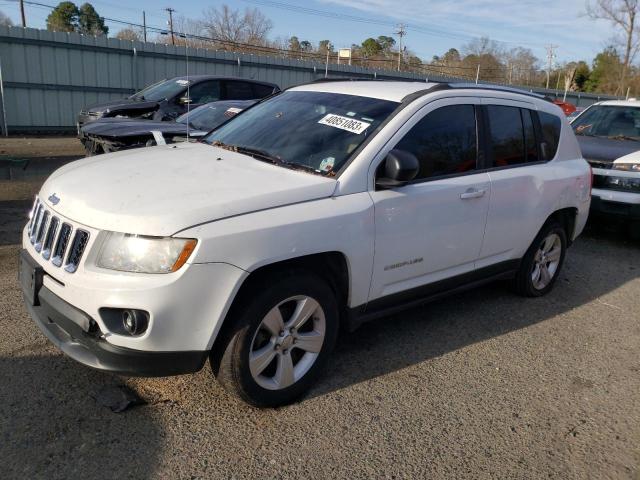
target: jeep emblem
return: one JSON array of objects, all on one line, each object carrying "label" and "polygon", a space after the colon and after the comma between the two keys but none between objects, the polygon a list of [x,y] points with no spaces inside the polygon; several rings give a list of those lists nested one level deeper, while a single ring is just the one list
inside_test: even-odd
[{"label": "jeep emblem", "polygon": [[56,205],[59,203],[60,199],[54,192],[53,194],[48,197],[48,200],[52,203],[50,204]]}]

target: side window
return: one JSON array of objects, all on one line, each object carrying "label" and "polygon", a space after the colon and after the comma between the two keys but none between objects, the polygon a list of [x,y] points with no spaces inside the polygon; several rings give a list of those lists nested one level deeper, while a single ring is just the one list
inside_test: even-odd
[{"label": "side window", "polygon": [[540,121],[542,132],[542,149],[544,160],[550,160],[554,158],[556,154],[560,138],[561,122],[557,116],[543,112],[538,112],[538,116]]},{"label": "side window", "polygon": [[215,101],[220,100],[220,81],[205,81],[190,87],[189,94],[193,104],[202,104]]},{"label": "side window", "polygon": [[252,90],[252,86],[249,82],[233,81],[226,81],[226,99],[231,100],[249,100],[255,98]]},{"label": "side window", "polygon": [[452,105],[439,108],[429,113],[414,126],[398,143],[395,148],[413,153],[419,161],[420,169],[416,179],[422,179],[466,172],[476,169],[477,161],[477,139],[475,109],[473,105]]},{"label": "side window", "polygon": [[525,147],[526,159],[527,162],[535,162],[539,160],[538,155],[537,145],[533,120],[533,111],[526,109],[521,109],[522,120],[524,128]]},{"label": "side window", "polygon": [[493,167],[501,167],[519,164],[525,162],[525,152],[523,124],[519,107],[489,105],[487,109],[489,120],[490,135],[492,144],[491,148],[493,155]]},{"label": "side window", "polygon": [[253,98],[258,99],[263,98],[270,95],[274,92],[274,87],[266,85],[258,84],[254,84],[252,85],[254,96],[253,94]]}]

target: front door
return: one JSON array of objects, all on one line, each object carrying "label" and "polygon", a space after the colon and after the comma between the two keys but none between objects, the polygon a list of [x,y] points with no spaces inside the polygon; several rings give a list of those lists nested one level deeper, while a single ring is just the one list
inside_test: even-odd
[{"label": "front door", "polygon": [[[369,301],[380,299],[402,292],[404,298],[423,293],[419,287],[472,271],[482,245],[491,191],[489,175],[478,171],[478,120],[480,112],[478,99],[467,97],[434,101],[425,106],[395,135],[388,145],[392,148],[411,152],[419,159],[420,169],[415,180],[404,186],[385,190],[377,189],[371,192],[375,207],[375,247],[374,266]],[[382,169],[379,165],[374,165],[378,172]]]}]

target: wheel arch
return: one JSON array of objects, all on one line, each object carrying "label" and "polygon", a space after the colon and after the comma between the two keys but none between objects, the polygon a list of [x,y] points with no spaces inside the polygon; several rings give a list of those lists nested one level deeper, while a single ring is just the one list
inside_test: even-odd
[{"label": "wheel arch", "polygon": [[563,227],[565,231],[567,239],[568,246],[572,244],[578,213],[578,209],[575,207],[568,207],[557,210],[550,215],[545,222],[545,225],[552,220],[558,221]]},{"label": "wheel arch", "polygon": [[338,251],[329,251],[314,254],[310,254],[265,264],[254,270],[244,279],[233,299],[211,348],[212,357],[212,365],[215,371],[220,356],[229,338],[233,335],[234,329],[231,319],[235,310],[244,304],[244,299],[248,298],[253,288],[258,288],[274,275],[295,275],[296,271],[309,271],[323,278],[334,292],[339,305],[340,321],[346,313],[351,291],[351,277],[349,265],[346,255]]}]

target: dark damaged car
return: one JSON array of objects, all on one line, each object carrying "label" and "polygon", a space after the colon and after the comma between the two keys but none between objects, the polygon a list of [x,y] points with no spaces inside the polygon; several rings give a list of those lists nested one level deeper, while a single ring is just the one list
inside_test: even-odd
[{"label": "dark damaged car", "polygon": [[640,236],[640,161],[636,152],[640,151],[640,101],[606,101],[592,105],[577,117],[571,124],[580,145],[583,156],[593,168],[593,181],[591,213],[597,216],[604,216],[622,219],[628,224],[634,236]]},{"label": "dark damaged car", "polygon": [[80,139],[85,148],[88,156],[128,149],[179,142],[201,137],[211,130],[225,122],[241,111],[257,102],[254,100],[231,100],[212,102],[194,109],[178,117],[175,122],[159,121],[140,119],[107,118],[87,124],[80,129]]},{"label": "dark damaged car", "polygon": [[270,83],[238,78],[203,75],[194,75],[187,77],[177,77],[151,85],[129,97],[89,106],[83,109],[78,116],[78,130],[87,123],[104,118],[140,118],[161,121],[173,120],[187,111],[187,105],[191,109],[214,101],[225,100],[254,100],[261,99],[279,91],[279,86]]}]

